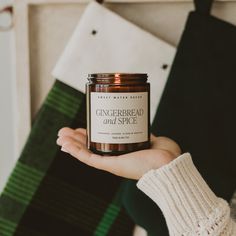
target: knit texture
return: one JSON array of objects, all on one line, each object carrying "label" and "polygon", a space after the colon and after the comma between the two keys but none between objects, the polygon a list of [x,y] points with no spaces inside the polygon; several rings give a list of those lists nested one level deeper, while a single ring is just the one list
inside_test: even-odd
[{"label": "knit texture", "polygon": [[196,168],[189,153],[185,153],[170,163],[156,170],[151,170],[142,177],[137,184],[138,188],[142,190],[146,194],[160,207],[165,217],[170,235],[215,235],[236,235],[236,225],[230,217],[230,209],[226,201],[218,197],[213,193]]}]

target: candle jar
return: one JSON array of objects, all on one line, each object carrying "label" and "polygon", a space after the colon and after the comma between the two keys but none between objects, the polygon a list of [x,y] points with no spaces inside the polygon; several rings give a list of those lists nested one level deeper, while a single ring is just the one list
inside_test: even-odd
[{"label": "candle jar", "polygon": [[117,155],[135,151],[150,148],[150,85],[147,81],[147,74],[110,73],[104,73],[102,74],[89,74],[88,79],[89,81],[86,85],[87,115],[87,147],[93,152],[99,154]]}]

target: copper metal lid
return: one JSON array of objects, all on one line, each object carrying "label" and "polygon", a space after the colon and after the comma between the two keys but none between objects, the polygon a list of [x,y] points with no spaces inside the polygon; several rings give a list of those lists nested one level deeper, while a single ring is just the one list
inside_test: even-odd
[{"label": "copper metal lid", "polygon": [[145,73],[120,73],[116,72],[118,73],[96,73],[90,74],[88,75],[88,79],[92,79],[94,78],[99,79],[103,79],[116,78],[133,79],[147,79],[148,75]]}]

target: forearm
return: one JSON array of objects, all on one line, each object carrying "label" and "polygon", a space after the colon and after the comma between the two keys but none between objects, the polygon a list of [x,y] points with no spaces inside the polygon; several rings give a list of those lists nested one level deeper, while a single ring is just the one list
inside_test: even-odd
[{"label": "forearm", "polygon": [[230,209],[226,201],[215,196],[215,195],[208,186],[194,165],[191,158],[190,154],[185,153],[170,163],[156,170],[152,170],[145,174],[138,182],[137,186],[153,200],[161,209],[166,219],[170,235],[236,235],[236,225],[230,217]]}]

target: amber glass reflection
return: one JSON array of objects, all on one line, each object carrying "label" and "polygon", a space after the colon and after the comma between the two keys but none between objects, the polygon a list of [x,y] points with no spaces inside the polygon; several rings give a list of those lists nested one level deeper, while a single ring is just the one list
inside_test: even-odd
[{"label": "amber glass reflection", "polygon": [[[87,146],[92,152],[100,154],[117,155],[139,150],[146,149],[150,147],[150,91],[150,85],[147,81],[147,74],[138,74],[116,73],[112,74],[104,73],[102,74],[90,74],[88,78],[89,82],[86,85],[87,107]],[[101,92],[106,93],[117,92],[115,93],[122,92],[148,92],[148,125],[147,123],[148,131],[148,139],[146,142],[122,144],[104,143],[91,142],[91,135],[90,124],[91,120],[90,103],[90,92]]]}]

